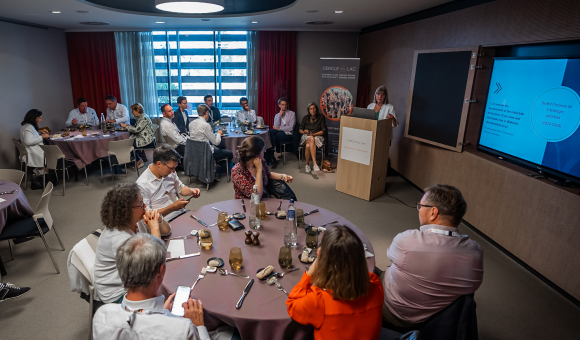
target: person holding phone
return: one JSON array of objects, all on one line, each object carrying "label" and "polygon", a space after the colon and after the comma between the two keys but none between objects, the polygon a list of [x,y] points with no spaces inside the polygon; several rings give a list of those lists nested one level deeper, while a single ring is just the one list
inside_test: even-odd
[{"label": "person holding phone", "polygon": [[[164,295],[157,295],[166,271],[166,261],[167,253],[165,245],[159,238],[148,234],[139,234],[126,240],[117,250],[115,259],[119,274],[127,293],[123,296],[121,304],[111,304],[101,307],[96,313],[93,320],[93,338],[97,340],[136,339],[149,339],[153,340],[170,339],[209,340],[210,337],[204,323],[202,302],[189,298],[189,290],[184,294],[183,288],[180,296],[186,297],[180,308],[175,308],[176,300],[176,293],[171,294],[166,301]],[[183,316],[174,315],[169,310],[183,310]]]},{"label": "person holding phone", "polygon": [[264,141],[259,137],[254,136],[246,138],[238,148],[239,162],[232,169],[232,181],[234,186],[235,198],[240,199],[245,198],[250,199],[254,184],[258,185],[258,193],[260,197],[269,197],[267,188],[270,179],[277,180],[281,180],[287,183],[292,183],[293,177],[289,175],[276,173],[270,171],[264,159]]}]

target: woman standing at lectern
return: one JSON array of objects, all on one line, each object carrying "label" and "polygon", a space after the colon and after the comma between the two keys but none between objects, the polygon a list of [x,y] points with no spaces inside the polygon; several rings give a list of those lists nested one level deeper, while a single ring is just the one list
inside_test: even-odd
[{"label": "woman standing at lectern", "polygon": [[388,119],[392,119],[392,126],[394,127],[398,126],[398,123],[395,111],[393,105],[389,104],[388,98],[388,94],[385,86],[380,85],[376,90],[374,98],[374,102],[368,105],[366,109],[374,109],[376,120]]}]

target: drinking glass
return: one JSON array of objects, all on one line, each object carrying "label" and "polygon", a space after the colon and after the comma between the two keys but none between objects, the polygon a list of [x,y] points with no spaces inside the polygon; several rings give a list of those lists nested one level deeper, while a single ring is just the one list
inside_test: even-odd
[{"label": "drinking glass", "polygon": [[239,247],[233,247],[230,251],[229,262],[232,269],[233,270],[239,270],[242,268],[243,262],[243,258],[241,250]]},{"label": "drinking glass", "polygon": [[86,137],[87,136],[87,132],[86,128],[85,128],[81,130],[81,133],[83,137]]},{"label": "drinking glass", "polygon": [[297,227],[299,228],[303,228],[304,226],[304,213],[303,209],[296,209],[296,215]]},{"label": "drinking glass", "polygon": [[292,263],[292,256],[291,249],[288,247],[284,246],[280,248],[280,250],[278,262],[282,269],[288,269],[291,267]]},{"label": "drinking glass", "polygon": [[200,237],[200,244],[202,248],[202,249],[207,250],[211,249],[213,242],[211,231],[207,229],[203,229],[199,231]]},{"label": "drinking glass", "polygon": [[225,231],[228,227],[228,213],[226,212],[219,212],[218,215],[218,221],[217,219],[218,226],[220,230]]},{"label": "drinking glass", "polygon": [[266,218],[266,209],[265,202],[260,202],[259,208],[260,210],[260,217],[262,220]]},{"label": "drinking glass", "polygon": [[306,239],[306,246],[311,249],[316,247],[318,244],[318,232],[313,230],[312,228],[307,228],[306,230],[307,234]]}]

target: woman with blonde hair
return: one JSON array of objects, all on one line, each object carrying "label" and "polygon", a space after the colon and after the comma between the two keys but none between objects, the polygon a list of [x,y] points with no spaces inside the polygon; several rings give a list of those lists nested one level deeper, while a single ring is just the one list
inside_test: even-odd
[{"label": "woman with blonde hair", "polygon": [[[131,134],[131,138],[135,138],[134,145],[135,148],[154,148],[153,141],[154,143],[154,134],[151,119],[144,112],[144,107],[140,103],[131,104],[132,113],[136,118],[136,122],[134,127],[128,124],[119,124],[123,127],[128,129],[126,130]],[[144,150],[142,150],[136,155],[140,158],[137,164],[139,168],[145,165],[143,163],[148,161]]]},{"label": "woman with blonde hair", "polygon": [[398,126],[397,116],[396,115],[395,110],[392,104],[389,104],[388,95],[387,91],[385,86],[381,85],[376,89],[373,102],[367,106],[367,109],[374,109],[377,120],[388,119],[392,119],[392,126],[394,127]]},{"label": "woman with blonde hair", "polygon": [[293,320],[305,325],[309,324],[314,326],[314,338],[318,340],[331,339],[379,339],[382,321],[383,288],[378,276],[368,272],[364,247],[359,237],[349,227],[339,225],[329,229],[325,232],[317,253],[318,257],[304,275],[301,280],[291,291],[286,302],[289,315]]}]

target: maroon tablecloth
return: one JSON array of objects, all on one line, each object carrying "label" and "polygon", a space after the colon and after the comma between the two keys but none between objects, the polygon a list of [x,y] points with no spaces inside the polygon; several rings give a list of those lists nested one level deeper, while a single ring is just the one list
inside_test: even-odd
[{"label": "maroon tablecloth", "polygon": [[21,188],[16,183],[0,180],[0,192],[16,190],[15,194],[10,194],[0,195],[0,197],[6,201],[0,203],[0,234],[7,223],[12,220],[16,220],[31,216],[34,214]]},{"label": "maroon tablecloth", "polygon": [[[270,214],[262,223],[259,236],[261,246],[250,246],[245,244],[245,230],[249,230],[248,219],[240,220],[247,228],[236,232],[229,229],[221,232],[217,226],[206,228],[211,230],[214,244],[210,250],[202,250],[201,256],[168,262],[167,269],[161,290],[166,296],[180,285],[191,286],[197,278],[203,266],[207,266],[208,259],[215,256],[222,258],[225,263],[223,268],[230,271],[229,252],[232,247],[241,247],[243,256],[243,268],[235,273],[246,275],[256,280],[241,309],[236,309],[235,306],[249,280],[233,276],[221,276],[219,272],[206,274],[205,278],[200,280],[192,292],[193,297],[203,302],[206,327],[211,330],[225,323],[237,327],[243,340],[290,339],[303,339],[313,331],[312,327],[298,324],[288,316],[286,304],[287,296],[275,287],[257,279],[255,275],[258,269],[271,265],[279,272],[283,271],[278,263],[279,248],[283,246],[283,229],[286,220],[279,220]],[[192,213],[209,225],[217,222],[217,212],[211,208],[216,207],[230,214],[243,211],[240,200],[232,200],[210,204],[194,210],[171,222],[173,236],[188,235],[193,228],[197,230],[205,228],[190,217]],[[306,236],[304,229],[298,229],[298,247],[292,251],[293,267],[300,267],[300,270],[287,274],[278,281],[289,293],[300,280],[307,266],[298,261]],[[371,243],[356,226],[333,212],[320,208],[320,212],[305,217],[305,222],[318,226],[325,223],[336,221],[353,229],[367,246],[369,252],[374,253]],[[197,252],[196,238],[185,240],[185,254]],[[268,211],[276,211],[280,200],[268,199],[265,204]],[[296,201],[296,207],[307,212],[317,208],[312,205]],[[366,260],[370,272],[374,269],[375,261],[373,256]],[[283,201],[282,209],[286,210],[289,201]],[[249,200],[245,202],[249,209]]]},{"label": "maroon tablecloth", "polygon": [[[242,144],[243,140],[253,135],[247,135],[243,133],[238,133],[234,131],[230,131],[230,126],[228,126],[228,136],[222,137],[226,146],[228,150],[232,151],[234,156],[232,161],[237,164],[239,157],[238,159],[237,148]],[[265,143],[265,149],[269,148],[272,146],[269,134],[267,129],[263,129],[259,130],[257,129],[253,131],[258,132],[257,136],[263,139]],[[235,128],[236,131],[242,131],[238,129],[240,128]]]},{"label": "maroon tablecloth", "polygon": [[[87,136],[79,139],[53,139],[45,140],[45,144],[50,145],[57,145],[64,154],[66,159],[74,162],[78,169],[82,169],[85,165],[89,164],[98,159],[107,156],[108,146],[109,142],[112,141],[124,140],[130,137],[129,132],[117,132],[114,134],[108,133],[109,137],[102,137],[103,133],[99,130],[87,130]],[[75,136],[80,134],[79,130],[70,133],[71,136]],[[99,137],[92,137],[91,134],[95,132],[99,132]]]}]

